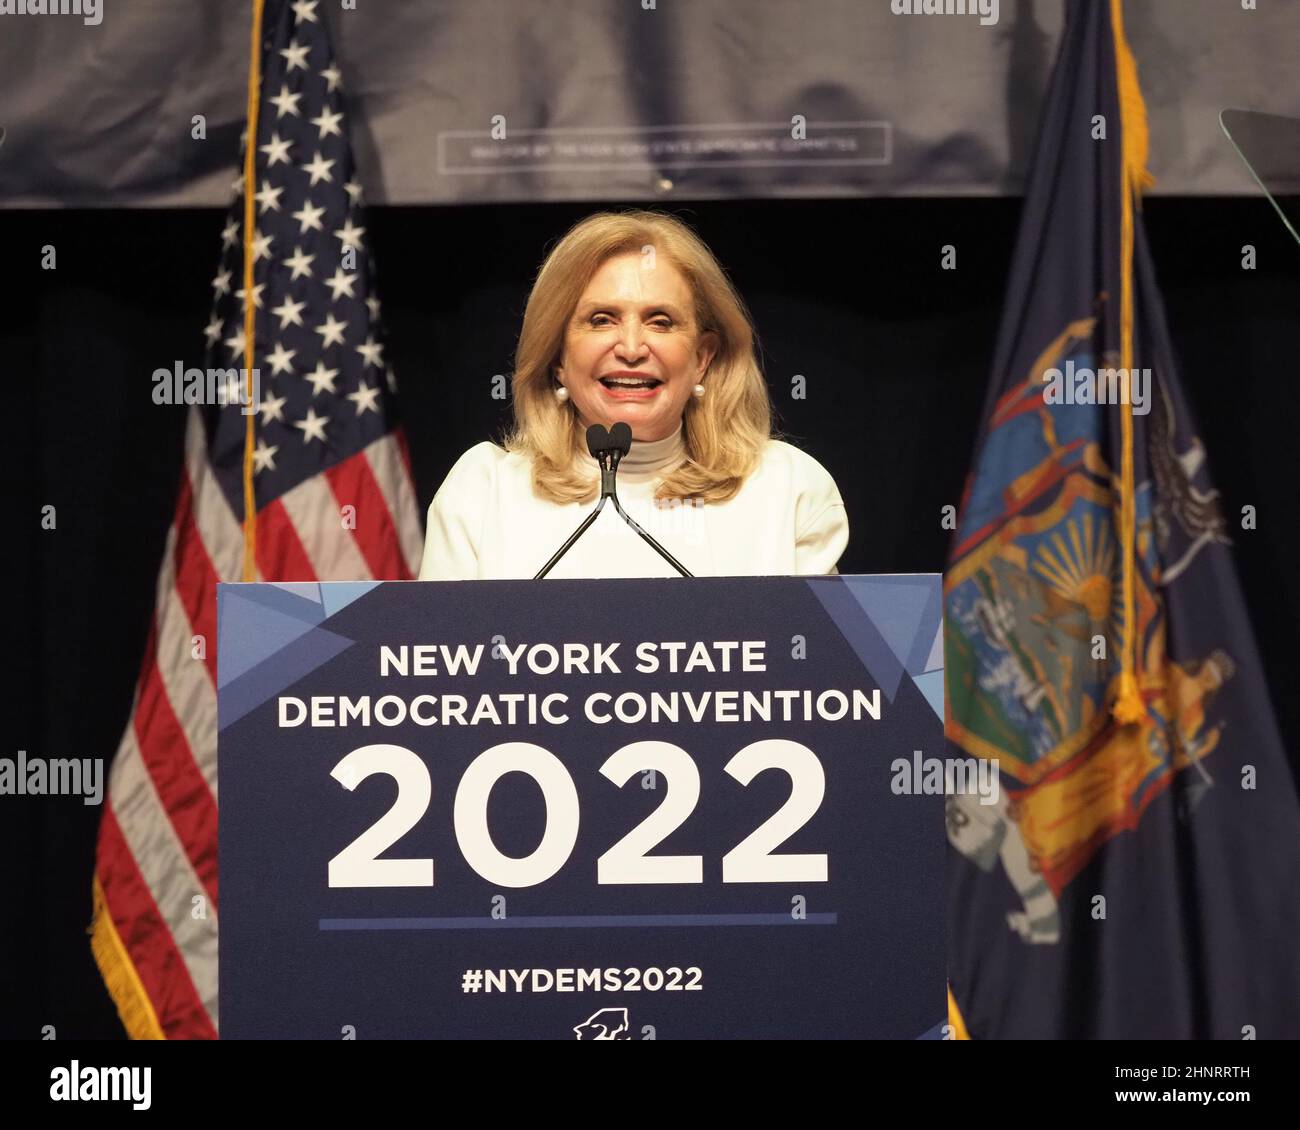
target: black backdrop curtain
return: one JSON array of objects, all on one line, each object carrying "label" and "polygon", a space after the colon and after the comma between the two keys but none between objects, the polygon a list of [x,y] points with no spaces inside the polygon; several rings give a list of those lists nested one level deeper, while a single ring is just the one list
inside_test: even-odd
[{"label": "black backdrop curtain", "polygon": [[[0,353],[5,369],[8,542],[17,571],[5,613],[5,647],[12,665],[3,756],[111,757],[128,716],[178,479],[185,409],[153,405],[151,373],[158,367],[200,363],[223,219],[221,211],[0,212],[0,244],[7,250],[0,318]],[[783,432],[830,468],[847,501],[852,533],[842,572],[939,571],[948,545],[940,508],[959,501],[981,410],[1019,208],[1014,199],[874,200],[673,204],[713,248],[751,307]],[[1294,361],[1300,297],[1300,254],[1264,199],[1156,198],[1144,209],[1185,383],[1236,540],[1236,559],[1294,770],[1300,725],[1295,632],[1300,620],[1293,466],[1297,421]],[[509,405],[491,397],[493,375],[507,374],[529,284],[550,242],[597,204],[372,209],[367,220],[422,505],[462,450],[501,430]],[[37,1038],[48,1024],[60,1038],[121,1036],[121,1029],[93,964],[86,935],[99,808],[60,797],[0,803],[0,1037]],[[1258,529],[1238,530],[1244,505],[1257,508]],[[41,507],[57,507],[57,529],[41,530]],[[1257,247],[1258,267],[1242,270],[1242,244]],[[957,270],[940,269],[944,244],[957,250]],[[807,399],[790,398],[795,373],[807,378]],[[45,245],[56,248],[57,270],[40,269]]]}]

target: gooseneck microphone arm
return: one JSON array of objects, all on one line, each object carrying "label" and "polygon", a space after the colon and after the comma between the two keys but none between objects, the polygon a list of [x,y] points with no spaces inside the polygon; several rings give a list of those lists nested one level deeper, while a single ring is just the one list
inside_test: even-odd
[{"label": "gooseneck microphone arm", "polygon": [[629,515],[624,511],[616,495],[612,495],[611,500],[616,511],[631,528],[636,532],[654,549],[682,576],[689,577],[694,576],[680,562]]},{"label": "gooseneck microphone arm", "polygon": [[543,579],[553,567],[569,550],[595,520],[601,511],[606,500],[606,496],[603,493],[596,506],[577,528],[535,576],[534,579]]},{"label": "gooseneck microphone arm", "polygon": [[586,438],[589,451],[599,464],[601,472],[601,491],[597,505],[536,575],[534,579],[543,579],[597,518],[607,500],[611,501],[617,514],[682,576],[689,577],[694,576],[629,515],[623,509],[616,494],[616,472],[622,458],[630,449],[632,441],[631,428],[624,422],[618,422],[608,432],[602,425],[594,424],[588,428]]}]

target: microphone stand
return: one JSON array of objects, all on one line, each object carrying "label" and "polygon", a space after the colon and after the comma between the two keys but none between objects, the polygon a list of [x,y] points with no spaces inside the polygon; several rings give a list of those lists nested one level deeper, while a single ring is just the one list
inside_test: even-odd
[{"label": "microphone stand", "polygon": [[556,564],[597,518],[603,507],[608,496],[603,492],[604,463],[602,458],[602,494],[596,506],[592,511],[535,576],[534,581],[544,578]]},{"label": "microphone stand", "polygon": [[535,580],[544,578],[556,564],[598,517],[606,501],[611,501],[617,514],[683,577],[694,576],[681,563],[623,509],[616,493],[616,472],[623,456],[630,449],[631,441],[630,427],[620,422],[609,432],[599,425],[593,425],[588,431],[589,450],[601,468],[601,491],[599,500],[593,510],[535,576]]}]

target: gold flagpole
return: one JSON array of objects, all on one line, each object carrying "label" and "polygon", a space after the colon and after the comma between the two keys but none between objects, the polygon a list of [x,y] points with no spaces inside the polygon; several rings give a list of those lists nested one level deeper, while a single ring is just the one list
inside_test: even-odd
[{"label": "gold flagpole", "polygon": [[253,17],[251,34],[247,113],[247,137],[244,166],[244,232],[243,249],[245,362],[247,407],[253,409],[247,413],[242,472],[244,502],[242,580],[248,582],[255,580],[256,510],[254,483],[254,459],[256,406],[252,404],[254,390],[253,373],[255,357],[254,246],[255,224],[255,159],[261,84],[260,65],[264,0],[253,0]]}]

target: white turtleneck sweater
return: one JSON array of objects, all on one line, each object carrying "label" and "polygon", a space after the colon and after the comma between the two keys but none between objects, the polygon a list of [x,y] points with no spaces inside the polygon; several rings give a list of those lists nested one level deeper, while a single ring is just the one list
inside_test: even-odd
[{"label": "white turtleneck sweater", "polygon": [[[758,466],[733,498],[723,503],[653,505],[653,492],[665,474],[685,457],[681,425],[675,433],[659,441],[634,443],[618,469],[617,492],[624,509],[693,574],[703,576],[806,575],[833,573],[849,537],[844,503],[832,477],[813,457],[782,441],[770,440]],[[484,441],[465,452],[450,471],[430,506],[420,580],[532,578],[593,508],[595,502],[559,504],[538,497],[532,488],[530,460]],[[677,576],[676,571],[620,518],[608,502],[597,519],[547,577],[566,578]],[[599,473],[595,460],[585,453],[579,457],[595,479]]]}]

